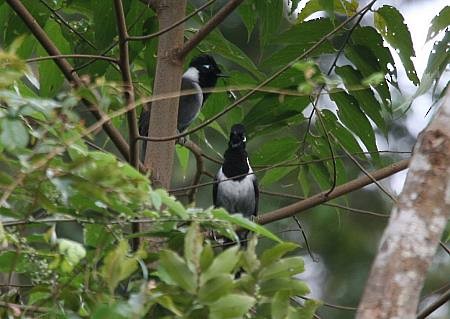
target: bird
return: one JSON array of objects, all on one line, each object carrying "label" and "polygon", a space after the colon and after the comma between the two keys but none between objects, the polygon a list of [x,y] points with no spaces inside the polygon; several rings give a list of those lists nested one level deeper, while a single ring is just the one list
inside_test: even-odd
[{"label": "bird", "polygon": [[[221,207],[233,214],[241,214],[245,217],[252,220],[257,216],[258,211],[259,191],[257,179],[249,163],[248,156],[246,149],[246,142],[245,127],[241,124],[234,124],[231,129],[228,147],[224,154],[224,161],[215,177],[213,188],[213,202],[215,207]],[[242,246],[246,247],[246,240],[248,232],[239,232],[238,236]]]},{"label": "bird", "polygon": [[[192,59],[187,70],[185,72],[182,77],[181,86],[181,91],[186,90],[194,90],[195,93],[180,96],[179,103],[177,126],[178,133],[181,133],[187,129],[190,124],[196,119],[199,114],[201,109],[210,94],[203,89],[214,88],[219,77],[228,77],[220,72],[221,70],[212,56],[207,54],[203,54]],[[144,108],[140,115],[139,122],[139,134],[142,136],[148,136],[149,123],[150,117],[150,108]],[[144,142],[141,156],[143,161],[145,157],[146,142]]]}]

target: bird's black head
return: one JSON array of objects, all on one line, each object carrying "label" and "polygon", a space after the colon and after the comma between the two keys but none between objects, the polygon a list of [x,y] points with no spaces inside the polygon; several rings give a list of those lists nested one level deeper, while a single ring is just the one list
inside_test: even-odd
[{"label": "bird's black head", "polygon": [[218,78],[223,76],[217,64],[212,56],[204,54],[206,55],[201,55],[196,57],[190,62],[189,67],[193,67],[197,69],[199,73],[199,85],[203,88],[211,88],[215,86]]},{"label": "bird's black head", "polygon": [[246,139],[245,132],[245,127],[241,124],[235,124],[231,129],[230,135],[229,146],[231,148],[241,148],[239,147],[245,148]]}]

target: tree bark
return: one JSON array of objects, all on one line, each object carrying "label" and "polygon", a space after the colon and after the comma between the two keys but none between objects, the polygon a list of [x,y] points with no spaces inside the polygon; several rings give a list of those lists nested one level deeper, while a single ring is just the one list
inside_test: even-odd
[{"label": "tree bark", "polygon": [[[157,62],[153,94],[159,96],[179,91],[181,86],[181,79],[183,68],[183,61],[177,58],[177,52],[183,47],[184,24],[182,24],[163,34],[159,37]],[[147,142],[145,162],[145,166],[150,169],[152,181],[156,187],[170,188],[170,184],[174,154],[175,140],[160,142]],[[158,137],[172,136],[176,134],[178,109],[179,97],[154,101],[151,106],[150,124],[147,136]],[[176,21],[183,19],[186,7],[186,0],[159,0],[155,5],[158,17],[160,29],[168,28]]]},{"label": "tree bark", "polygon": [[429,125],[421,134],[416,144],[404,188],[400,196],[397,204],[392,210],[391,217],[381,241],[379,250],[372,268],[357,314],[357,319],[377,319],[386,318],[411,319],[415,318],[421,290],[429,267],[431,263],[444,229],[450,215],[450,92],[449,90],[443,105]]}]

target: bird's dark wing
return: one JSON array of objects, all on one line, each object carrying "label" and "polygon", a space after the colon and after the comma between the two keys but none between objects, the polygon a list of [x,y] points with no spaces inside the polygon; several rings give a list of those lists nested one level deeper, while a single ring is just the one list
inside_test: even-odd
[{"label": "bird's dark wing", "polygon": [[213,189],[213,203],[214,207],[217,207],[217,201],[218,185],[218,180],[217,175],[214,180]]},{"label": "bird's dark wing", "polygon": [[253,180],[253,184],[255,199],[255,205],[254,216],[256,217],[258,213],[259,203],[259,193],[258,182],[256,177],[255,174]]}]

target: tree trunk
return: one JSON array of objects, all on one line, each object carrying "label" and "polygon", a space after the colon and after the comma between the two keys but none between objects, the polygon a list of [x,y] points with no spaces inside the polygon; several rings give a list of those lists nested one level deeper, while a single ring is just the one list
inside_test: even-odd
[{"label": "tree trunk", "polygon": [[[158,53],[153,95],[160,96],[180,91],[183,63],[177,58],[177,52],[182,48],[184,41],[184,23],[159,36]],[[174,154],[175,140],[160,142],[147,142],[147,146],[145,162],[145,166],[150,169],[152,181],[156,187],[170,188],[170,184]],[[179,97],[153,101],[151,108],[150,123],[148,134],[152,137],[161,137],[172,136],[176,134]],[[163,29],[184,18],[186,6],[186,0],[160,0],[155,2],[155,8],[157,12],[159,23],[159,28]]]},{"label": "tree trunk", "polygon": [[421,290],[429,267],[435,254],[440,238],[450,216],[450,93],[448,90],[445,102],[429,125],[421,134],[416,145],[404,187],[397,204],[393,209],[388,225],[381,240],[380,247],[371,271],[357,314],[357,319],[377,319],[386,318],[411,319],[415,318]]}]

